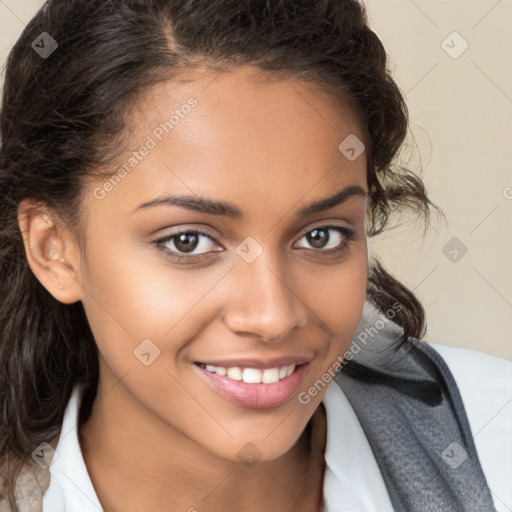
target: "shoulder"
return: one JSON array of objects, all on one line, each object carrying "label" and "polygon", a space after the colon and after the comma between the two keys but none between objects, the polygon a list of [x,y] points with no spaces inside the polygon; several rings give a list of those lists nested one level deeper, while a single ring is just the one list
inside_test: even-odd
[{"label": "shoulder", "polygon": [[474,350],[453,347],[431,342],[425,342],[442,356],[452,374],[461,396],[471,429],[478,455],[498,510],[512,510],[512,488],[509,484],[512,480],[512,361]]},{"label": "shoulder", "polygon": [[486,412],[497,413],[496,406],[502,407],[510,403],[510,410],[512,414],[512,361],[503,358],[490,355],[479,351],[454,347],[431,342],[424,342],[439,353],[449,368],[458,387],[468,412],[478,412],[479,417]]},{"label": "shoulder", "polygon": [[512,361],[507,359],[476,350],[456,347],[430,341],[423,341],[427,344],[441,354],[446,361],[450,360],[451,364],[455,366],[464,366],[468,364],[473,365],[478,365],[481,370],[493,370],[500,369],[504,372],[512,372]]},{"label": "shoulder", "polygon": [[438,352],[446,363],[453,376],[461,395],[472,431],[474,437],[485,436],[485,430],[507,429],[512,435],[512,361],[474,350],[458,348],[430,342],[425,342],[431,347]]}]

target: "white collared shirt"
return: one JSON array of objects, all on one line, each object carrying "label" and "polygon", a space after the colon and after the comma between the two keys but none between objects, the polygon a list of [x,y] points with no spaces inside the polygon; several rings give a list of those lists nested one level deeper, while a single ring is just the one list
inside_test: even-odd
[{"label": "white collared shirt", "polygon": [[[492,494],[494,504],[498,512],[512,512],[512,362],[476,351],[429,343],[446,361],[454,377],[462,397],[482,467]],[[323,399],[327,417],[327,436],[325,454],[326,468],[324,479],[325,512],[393,512],[383,479],[361,425],[343,392],[336,382],[330,382]],[[76,387],[66,408],[62,429],[50,469],[51,476],[50,485],[43,497],[43,512],[99,512],[103,510],[90,479],[79,445],[77,427],[81,388]]]}]

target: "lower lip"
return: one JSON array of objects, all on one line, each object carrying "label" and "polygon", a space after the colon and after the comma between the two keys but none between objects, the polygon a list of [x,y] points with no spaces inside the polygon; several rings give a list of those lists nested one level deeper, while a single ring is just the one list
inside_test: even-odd
[{"label": "lower lip", "polygon": [[283,379],[271,384],[255,383],[247,383],[235,380],[210,372],[196,364],[193,365],[201,374],[208,384],[221,395],[235,404],[246,407],[255,408],[268,408],[277,406],[288,400],[295,392],[301,383],[307,363],[296,366],[292,374]]}]

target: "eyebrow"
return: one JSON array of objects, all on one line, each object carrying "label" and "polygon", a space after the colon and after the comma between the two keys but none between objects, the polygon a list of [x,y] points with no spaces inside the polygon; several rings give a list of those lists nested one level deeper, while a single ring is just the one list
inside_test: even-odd
[{"label": "eyebrow", "polygon": [[[153,207],[164,205],[171,205],[198,212],[208,214],[225,216],[235,218],[243,218],[243,212],[235,205],[227,202],[198,197],[169,194],[142,203],[133,210],[137,211]],[[324,199],[315,201],[304,207],[299,210],[296,215],[298,217],[303,217],[332,208],[347,201],[350,197],[362,197],[366,198],[368,194],[363,188],[357,185],[350,185],[340,190],[334,195]]]}]

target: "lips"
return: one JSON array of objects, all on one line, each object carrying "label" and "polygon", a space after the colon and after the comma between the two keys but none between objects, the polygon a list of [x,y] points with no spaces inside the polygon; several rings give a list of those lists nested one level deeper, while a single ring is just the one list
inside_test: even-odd
[{"label": "lips", "polygon": [[[205,382],[221,396],[240,406],[255,408],[266,408],[278,406],[291,398],[301,383],[308,364],[304,362],[300,364],[280,365],[276,363],[305,360],[301,358],[293,358],[288,357],[276,359],[272,361],[250,360],[252,366],[246,366],[249,360],[241,359],[226,361],[215,361],[216,364],[197,363],[193,365]],[[236,362],[241,366],[233,366]],[[220,366],[221,362],[227,366]],[[261,367],[256,369],[255,364]]]}]

